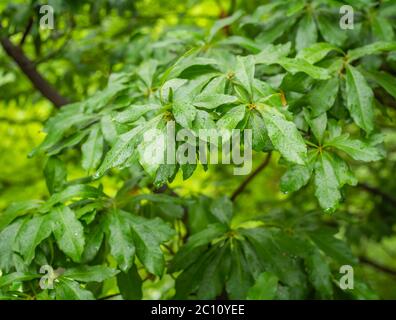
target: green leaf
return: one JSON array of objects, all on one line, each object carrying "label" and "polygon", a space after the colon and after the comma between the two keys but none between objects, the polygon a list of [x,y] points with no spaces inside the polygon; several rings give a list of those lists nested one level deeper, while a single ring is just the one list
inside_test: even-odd
[{"label": "green leaf", "polygon": [[46,182],[47,187],[51,195],[52,194],[60,190],[61,190],[66,181],[67,175],[66,167],[64,163],[58,158],[54,156],[48,158],[44,170],[44,174]]},{"label": "green leaf", "polygon": [[156,188],[158,188],[162,186],[173,179],[176,173],[177,167],[175,164],[161,164],[156,172],[155,178],[153,183]]},{"label": "green leaf", "polygon": [[378,54],[385,51],[392,51],[396,50],[396,42],[379,41],[362,47],[347,51],[348,61],[351,62],[360,58],[364,56],[376,54]]},{"label": "green leaf", "polygon": [[52,209],[50,213],[50,219],[52,220],[53,228],[53,233],[60,250],[61,250],[75,262],[79,262],[84,249],[84,245],[85,243],[83,226],[80,222],[76,217],[74,212],[68,207],[64,206],[59,206]]},{"label": "green leaf", "polygon": [[348,264],[353,265],[357,263],[357,259],[352,253],[345,242],[339,239],[335,238],[332,231],[328,229],[321,228],[313,232],[309,232],[309,236],[318,247],[327,255],[331,257],[341,264]]},{"label": "green leaf", "polygon": [[42,276],[40,275],[29,273],[19,272],[15,272],[10,274],[0,276],[0,288],[14,283],[15,282],[19,282],[26,281],[34,279],[39,278]]},{"label": "green leaf", "polygon": [[161,117],[156,117],[145,123],[134,128],[127,132],[122,134],[118,137],[110,151],[107,153],[102,163],[99,168],[96,172],[94,176],[96,178],[103,176],[107,170],[114,167],[121,166],[131,157],[134,151],[140,137],[141,133],[148,129],[152,128],[157,124]]},{"label": "green leaf", "polygon": [[274,299],[277,292],[278,284],[278,278],[273,274],[269,272],[263,272],[256,280],[255,284],[250,288],[247,297],[248,300],[270,300]]},{"label": "green leaf", "polygon": [[384,17],[379,16],[381,15],[377,15],[372,18],[372,27],[373,33],[376,39],[376,40],[383,41],[392,41],[394,38],[394,34],[393,27],[389,20]]},{"label": "green leaf", "polygon": [[16,202],[12,203],[4,212],[0,213],[0,230],[1,230],[11,223],[13,220],[20,216],[26,215],[27,214],[31,211],[40,207],[41,203],[40,201],[34,200],[29,200],[31,201],[26,201]]},{"label": "green leaf", "polygon": [[165,267],[165,261],[159,245],[170,239],[174,234],[173,230],[159,218],[152,219],[148,219],[130,214],[128,217],[128,222],[132,230],[132,235],[136,250],[136,255],[149,272],[159,276],[161,276]]},{"label": "green leaf", "polygon": [[371,288],[365,283],[358,280],[355,280],[353,290],[351,290],[351,294],[354,299],[361,300],[379,300],[380,298],[378,294]]},{"label": "green leaf", "polygon": [[126,272],[120,272],[117,276],[117,284],[119,289],[122,296],[125,300],[140,300],[142,297],[142,284],[143,282],[138,273],[135,264]]},{"label": "green leaf", "polygon": [[18,250],[22,255],[26,263],[30,264],[33,259],[35,255],[35,250],[38,245],[44,240],[49,237],[52,232],[52,222],[49,215],[39,215],[41,216],[36,216],[30,219],[25,220],[20,230],[16,239]]},{"label": "green leaf", "polygon": [[93,294],[88,290],[82,288],[79,283],[71,280],[67,279],[61,277],[55,287],[56,297],[57,300],[94,300],[95,298]]},{"label": "green leaf", "polygon": [[219,31],[225,27],[230,25],[237,21],[242,15],[243,13],[244,12],[239,10],[235,12],[232,15],[223,19],[217,20],[212,27],[209,33],[208,40],[208,42],[211,42],[214,37]]},{"label": "green leaf", "polygon": [[14,265],[14,253],[13,248],[15,245],[15,240],[22,225],[22,220],[18,220],[13,223],[9,225],[4,229],[0,233],[0,269],[6,272],[10,272],[9,271]]},{"label": "green leaf", "polygon": [[79,184],[71,185],[66,188],[60,192],[53,194],[50,198],[44,205],[44,209],[50,208],[58,203],[63,203],[70,200],[74,198],[93,198],[95,199],[104,196],[102,191],[94,187],[87,185]]},{"label": "green leaf", "polygon": [[347,67],[346,85],[347,103],[347,107],[355,123],[369,134],[373,130],[374,126],[373,94],[373,93],[362,74],[356,69],[349,64]]},{"label": "green leaf", "polygon": [[174,272],[183,269],[185,269],[195,261],[191,258],[196,256],[197,250],[201,247],[205,246],[213,240],[222,236],[228,231],[227,226],[219,223],[209,225],[203,230],[191,236],[190,237],[185,245],[183,245],[174,258],[171,265],[169,272]]},{"label": "green leaf", "polygon": [[278,65],[279,64],[285,69],[289,72],[293,74],[300,72],[303,72],[315,79],[325,80],[330,78],[330,74],[329,73],[326,69],[312,65],[305,60],[297,58],[282,58],[277,61]]},{"label": "green leaf", "polygon": [[303,73],[297,73],[293,75],[289,73],[283,77],[281,85],[281,89],[285,91],[286,92],[295,91],[293,92],[303,93],[307,93],[311,88],[315,80],[308,76],[307,74]]},{"label": "green leaf", "polygon": [[256,65],[257,64],[263,64],[270,65],[276,63],[280,59],[286,57],[289,53],[291,49],[291,44],[289,41],[288,43],[275,45],[271,44],[266,45],[259,54],[254,55]]},{"label": "green leaf", "polygon": [[344,30],[339,27],[338,18],[338,16],[336,20],[332,17],[323,14],[319,14],[317,18],[318,25],[320,32],[325,40],[330,43],[338,46],[342,46],[346,40],[347,38],[347,34]]},{"label": "green leaf", "polygon": [[304,186],[308,183],[312,174],[312,169],[306,166],[302,165],[292,165],[281,178],[280,183],[280,190],[284,193],[294,192],[298,190]]},{"label": "green leaf", "polygon": [[316,117],[311,115],[314,112],[309,113],[307,109],[304,109],[304,117],[316,139],[319,143],[322,143],[323,138],[327,125],[327,116],[326,112],[325,112],[320,115]]},{"label": "green leaf", "polygon": [[222,256],[227,246],[220,248],[217,245],[208,250],[204,249],[195,256],[189,256],[195,260],[191,261],[184,261],[189,263],[189,267],[185,269],[177,278],[175,287],[177,292],[173,299],[187,299],[193,292],[198,299],[213,299],[220,294],[223,286],[223,279],[225,278],[224,269],[221,269],[222,264],[225,260]]},{"label": "green leaf", "polygon": [[153,77],[156,71],[158,65],[158,61],[153,59],[149,59],[144,61],[143,61],[139,67],[138,68],[136,73],[143,81],[147,87],[147,88],[151,88],[152,87]]},{"label": "green leaf", "polygon": [[344,160],[337,155],[335,154],[329,154],[331,160],[338,180],[341,187],[347,184],[354,186],[358,182],[356,178],[353,174],[348,165]]},{"label": "green leaf", "polygon": [[110,151],[106,155],[102,163],[99,168],[96,172],[94,176],[96,178],[103,176],[107,170],[111,168],[116,167],[123,164],[132,154],[135,149],[137,142],[136,136],[141,132],[141,126],[138,126],[130,131],[119,136]]},{"label": "green leaf", "polygon": [[117,138],[117,131],[114,123],[112,120],[111,116],[108,114],[102,117],[100,123],[102,133],[104,138],[110,145],[114,144]]},{"label": "green leaf", "polygon": [[315,194],[319,201],[320,206],[327,211],[334,211],[338,205],[338,204],[341,199],[341,194],[339,190],[339,183],[334,169],[330,159],[326,153],[322,153],[317,159],[315,166],[315,178],[314,180],[316,189]]},{"label": "green leaf", "polygon": [[128,215],[126,212],[119,210],[114,210],[109,212],[107,218],[107,240],[109,244],[111,254],[117,262],[118,266],[123,272],[127,272],[133,263],[133,259],[135,254],[135,247],[130,227],[128,223]]},{"label": "green leaf", "polygon": [[261,110],[259,110],[261,113],[268,132],[268,134],[275,149],[279,151],[285,159],[291,162],[299,164],[304,164],[304,159],[306,155],[306,147],[304,142],[294,123],[285,119],[284,115],[275,108],[266,106]]},{"label": "green leaf", "polygon": [[254,41],[248,38],[240,36],[230,36],[217,42],[217,46],[221,47],[226,45],[233,46],[238,46],[247,50],[253,53],[257,53],[261,51],[261,47]]},{"label": "green leaf", "polygon": [[81,107],[82,106],[78,103],[67,105],[67,108],[62,108],[60,112],[55,116],[48,121],[45,126],[45,130],[48,134],[42,143],[29,154],[29,156],[33,156],[37,154],[42,152],[46,152],[60,142],[70,128],[84,126],[87,122],[91,121],[94,116],[82,113]]},{"label": "green leaf", "polygon": [[304,0],[297,0],[292,3],[291,2],[289,7],[288,7],[286,15],[289,17],[290,16],[292,16],[300,12],[304,9],[305,5],[306,5]]},{"label": "green leaf", "polygon": [[81,130],[65,138],[64,139],[47,150],[47,154],[48,156],[52,156],[58,154],[65,149],[70,148],[78,144],[87,136],[88,132],[88,130]]},{"label": "green leaf", "polygon": [[190,101],[179,101],[179,100],[174,102],[172,108],[172,112],[177,123],[179,123],[182,127],[187,128],[192,128],[192,124],[195,118],[196,114],[196,110],[193,106]]},{"label": "green leaf", "polygon": [[181,165],[181,169],[183,173],[183,180],[187,180],[188,179],[192,176],[195,171],[197,167],[197,163],[189,164],[190,163],[186,163]]},{"label": "green leaf", "polygon": [[247,128],[252,130],[252,146],[255,151],[265,151],[272,150],[273,148],[271,141],[268,135],[267,129],[266,129],[264,121],[260,115],[256,110],[251,110],[249,118],[246,129]]},{"label": "green leaf", "polygon": [[250,95],[251,98],[253,94],[253,87],[255,68],[255,61],[254,56],[250,55],[242,57],[240,56],[237,57],[237,62],[235,76],[240,82],[243,87],[247,90]]},{"label": "green leaf", "polygon": [[154,176],[161,164],[165,163],[166,139],[166,126],[161,129],[156,129],[159,131],[154,131],[150,134],[145,133],[144,137],[142,141],[139,145],[138,152],[138,156],[139,162],[147,173],[151,176]]},{"label": "green leaf", "polygon": [[102,109],[118,94],[126,88],[127,84],[130,79],[129,74],[123,73],[114,73],[109,76],[108,84],[106,88],[102,90],[97,92],[85,102],[85,108],[90,112],[95,112]]},{"label": "green leaf", "polygon": [[382,151],[375,147],[360,140],[354,139],[349,138],[349,134],[344,134],[331,140],[326,142],[327,145],[332,146],[336,148],[345,152],[353,158],[353,159],[367,162],[381,160],[383,157]]},{"label": "green leaf", "polygon": [[245,105],[240,105],[230,109],[218,120],[216,124],[219,129],[232,129],[236,128],[239,122],[243,120],[245,115],[246,109]]},{"label": "green leaf", "polygon": [[314,44],[317,40],[317,31],[315,22],[313,17],[312,14],[308,13],[301,19],[298,25],[296,37],[296,50],[299,51]]},{"label": "green leaf", "polygon": [[257,228],[241,229],[239,232],[244,236],[254,249],[255,252],[260,262],[259,268],[261,269],[261,272],[265,271],[273,273],[279,280],[279,282],[294,289],[291,294],[298,296],[304,295],[306,291],[306,285],[305,274],[300,268],[298,262],[285,252],[284,248],[280,247],[278,238],[281,238],[278,232],[266,228],[258,227]]},{"label": "green leaf", "polygon": [[369,71],[363,70],[363,74],[366,78],[375,82],[379,85],[385,89],[385,91],[395,98],[396,98],[396,84],[395,77],[390,74],[383,71]]},{"label": "green leaf", "polygon": [[119,271],[116,270],[103,265],[90,266],[84,265],[73,268],[68,268],[61,276],[64,277],[70,278],[77,281],[86,282],[101,282],[114,276],[118,274]]},{"label": "green leaf", "polygon": [[278,19],[272,21],[272,23],[267,24],[262,32],[258,35],[255,38],[258,43],[273,43],[277,41],[280,37],[287,33],[294,24],[296,20],[296,16],[291,16],[285,19],[283,18],[285,17],[278,17]]},{"label": "green leaf", "polygon": [[124,110],[115,114],[113,118],[116,121],[122,123],[131,123],[137,120],[149,112],[154,110],[158,110],[160,108],[158,105],[154,104],[148,104],[144,105],[133,105],[129,106]]},{"label": "green leaf", "polygon": [[337,96],[339,88],[339,77],[334,77],[330,79],[318,82],[315,85],[308,94],[307,98],[312,110],[312,116],[316,117],[326,112],[333,106]]},{"label": "green leaf", "polygon": [[104,228],[101,219],[100,223],[91,225],[88,226],[86,234],[86,243],[83,254],[82,261],[82,262],[86,263],[92,261],[90,260],[94,259],[98,252],[102,244],[102,243],[104,236]]},{"label": "green leaf", "polygon": [[216,198],[212,203],[210,209],[213,214],[219,221],[220,222],[224,224],[229,224],[231,220],[233,213],[233,205],[231,201],[228,197],[224,196],[222,197]]},{"label": "green leaf", "polygon": [[[197,57],[199,50],[198,48],[193,48],[180,57],[179,59],[164,72],[161,78],[161,85],[163,85],[162,92],[166,89],[165,94],[168,94],[169,89],[175,89],[174,86],[179,87],[185,83],[180,79],[172,79],[177,77],[185,70],[190,67],[195,66],[205,66],[214,65],[217,63],[216,60],[211,58]],[[170,79],[168,84],[166,85],[168,79]]]},{"label": "green leaf", "polygon": [[237,101],[237,97],[231,95],[215,93],[209,93],[205,92],[195,97],[193,104],[197,107],[208,109],[214,109],[222,105],[227,104],[233,103]]},{"label": "green leaf", "polygon": [[224,265],[227,260],[225,256],[226,246],[222,246],[216,253],[213,249],[213,255],[203,265],[202,275],[200,278],[199,287],[197,293],[197,299],[204,300],[213,299],[220,294],[223,287],[224,280],[225,276],[224,271],[225,266]]},{"label": "green leaf", "polygon": [[322,299],[328,299],[332,298],[333,294],[332,278],[331,271],[327,263],[325,258],[320,251],[315,248],[308,254],[305,260],[305,264],[308,270],[308,276],[311,282],[316,290],[318,297]]},{"label": "green leaf", "polygon": [[101,132],[99,126],[95,126],[90,132],[88,138],[81,148],[82,154],[82,167],[89,172],[95,169],[99,164],[102,157],[103,151],[103,137]]},{"label": "green leaf", "polygon": [[253,283],[253,277],[250,271],[250,267],[251,261],[248,262],[247,258],[246,258],[239,242],[236,242],[231,250],[232,255],[231,256],[230,274],[226,282],[226,289],[229,299],[233,300],[238,299],[246,299],[247,293]]},{"label": "green leaf", "polygon": [[331,44],[324,42],[320,42],[318,43],[312,44],[312,45],[302,50],[297,54],[297,58],[303,59],[304,60],[311,64],[314,64],[319,61],[326,57],[328,53],[334,50],[343,52],[335,46]]}]

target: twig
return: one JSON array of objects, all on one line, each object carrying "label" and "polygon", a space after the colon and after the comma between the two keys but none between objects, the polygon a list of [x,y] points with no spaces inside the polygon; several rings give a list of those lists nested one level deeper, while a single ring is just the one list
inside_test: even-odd
[{"label": "twig", "polygon": [[367,191],[375,195],[381,196],[383,199],[390,203],[395,207],[396,207],[396,199],[387,194],[381,190],[363,183],[359,183],[358,186],[359,187],[366,191]]},{"label": "twig", "polygon": [[24,44],[28,34],[29,34],[30,31],[33,25],[33,19],[31,16],[30,18],[27,25],[20,42],[19,45],[21,48],[23,44]]},{"label": "twig", "polygon": [[[16,46],[6,37],[1,37],[0,42],[6,53],[17,63],[21,70],[29,79],[36,89],[38,89],[42,94],[45,97],[53,103],[56,107],[60,107],[68,103],[68,100],[59,93],[37,70],[34,65],[32,61],[28,58],[20,47]],[[0,31],[2,28],[0,25]]]},{"label": "twig", "polygon": [[387,273],[391,275],[396,276],[396,270],[389,268],[379,264],[376,262],[372,261],[365,257],[360,257],[360,262],[361,262],[377,269],[383,272]]},{"label": "twig", "polygon": [[396,109],[396,100],[389,95],[387,95],[384,91],[377,89],[375,89],[374,92],[375,98],[380,101],[383,105],[389,107],[393,109]]},{"label": "twig", "polygon": [[252,172],[242,183],[233,193],[231,197],[231,200],[234,201],[238,196],[240,194],[244,191],[247,185],[254,179],[256,175],[266,168],[270,161],[271,157],[271,152],[269,152],[266,157],[263,163]]},{"label": "twig", "polygon": [[105,300],[113,298],[122,295],[119,293],[115,294],[113,294],[99,298],[98,300]]}]

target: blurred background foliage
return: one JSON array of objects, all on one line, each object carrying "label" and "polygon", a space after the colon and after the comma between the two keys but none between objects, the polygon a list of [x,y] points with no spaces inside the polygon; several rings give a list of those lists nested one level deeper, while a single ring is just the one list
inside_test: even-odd
[{"label": "blurred background foliage", "polygon": [[[41,1],[15,0],[0,0],[0,36],[6,35],[15,45],[19,45],[41,74],[69,101],[79,101],[104,87],[111,73],[128,68],[142,59],[147,41],[158,38],[159,34],[174,31],[175,26],[186,26],[178,32],[194,32],[195,27],[210,27],[216,19],[226,16],[237,9],[252,12],[265,1],[241,0],[172,0],[49,0],[45,2],[55,9],[55,30],[40,29],[38,10]],[[357,273],[371,285],[379,298],[396,299],[396,152],[395,104],[387,106],[379,125],[385,134],[386,159],[368,164],[356,163],[353,168],[360,182],[358,187],[349,187],[344,195],[345,200],[337,213],[323,215],[314,197],[312,187],[308,186],[294,194],[286,195],[279,191],[279,181],[284,171],[275,155],[271,160],[270,166],[252,181],[236,203],[236,222],[273,215],[295,217],[301,219],[318,214],[330,224],[338,226],[340,236],[346,238],[361,261]],[[27,154],[43,140],[42,128],[47,118],[56,112],[56,108],[35,89],[25,75],[4,50],[0,50],[0,212],[14,201],[34,199],[47,199],[48,195],[42,173],[44,162],[43,158],[37,157],[29,159]],[[170,187],[181,195],[230,195],[245,178],[232,176],[229,166],[213,166],[206,172],[199,168],[187,182],[178,176]],[[174,280],[168,275],[159,281],[145,281],[142,297],[152,299],[170,298],[174,293]],[[67,153],[68,172],[71,179],[83,176],[76,151]],[[112,195],[121,184],[120,177],[105,177],[103,183],[107,192]],[[254,158],[253,168],[261,163],[265,155],[257,154]],[[396,23],[391,19],[393,28]]]}]

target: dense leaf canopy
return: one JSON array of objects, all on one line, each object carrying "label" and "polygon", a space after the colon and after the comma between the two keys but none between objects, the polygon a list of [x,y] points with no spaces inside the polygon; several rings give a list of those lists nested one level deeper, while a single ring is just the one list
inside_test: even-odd
[{"label": "dense leaf canopy", "polygon": [[[392,1],[357,0],[240,1],[62,0],[47,1],[54,11],[54,29],[40,28],[40,1],[0,1],[0,93],[0,197],[0,299],[104,299],[110,297],[126,299],[217,299],[363,299],[396,298],[396,181],[392,178],[395,167],[396,133],[394,122],[396,103],[396,3]],[[170,122],[175,123],[176,136],[188,129],[195,137],[204,128],[223,135],[233,129],[252,132],[253,171],[246,176],[235,175],[236,164],[183,163],[177,155],[175,163],[158,162],[169,147],[145,136],[152,128],[166,134]],[[346,264],[354,268],[354,289],[340,289],[340,268]],[[340,28],[341,6],[353,6],[353,29]],[[53,287],[43,288],[40,267],[48,265],[53,269]],[[197,144],[189,144],[196,159],[201,151]],[[239,140],[242,151],[251,147],[247,139]]]}]

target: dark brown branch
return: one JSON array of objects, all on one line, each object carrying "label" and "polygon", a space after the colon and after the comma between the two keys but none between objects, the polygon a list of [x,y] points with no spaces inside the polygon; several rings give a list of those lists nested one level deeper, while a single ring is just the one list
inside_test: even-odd
[{"label": "dark brown branch", "polygon": [[68,100],[56,91],[46,79],[38,72],[33,63],[24,53],[20,47],[16,46],[6,37],[0,38],[0,42],[6,53],[17,63],[21,70],[29,79],[35,88],[41,92],[43,96],[52,102],[56,107],[60,107],[68,103]]},{"label": "dark brown branch", "polygon": [[119,293],[115,294],[113,294],[99,298],[98,300],[106,300],[116,297],[121,296],[121,294]]},{"label": "dark brown branch", "polygon": [[372,261],[365,257],[360,257],[360,262],[361,262],[377,269],[383,272],[387,273],[391,275],[396,276],[396,270],[389,268],[379,264],[376,262]]},{"label": "dark brown branch", "polygon": [[390,95],[386,94],[383,90],[379,89],[375,89],[374,92],[375,97],[382,105],[387,106],[391,108],[396,110],[396,100],[391,97]]},{"label": "dark brown branch", "polygon": [[359,187],[366,191],[371,193],[372,194],[382,197],[385,200],[391,204],[395,207],[396,207],[396,199],[392,197],[386,193],[381,190],[363,183],[359,183],[358,186]]},{"label": "dark brown branch", "polygon": [[33,20],[32,16],[29,20],[27,25],[20,42],[19,45],[21,48],[23,44],[24,44],[28,34],[29,34],[30,31],[33,25]]},{"label": "dark brown branch", "polygon": [[240,194],[244,191],[246,187],[255,177],[258,174],[264,169],[266,168],[270,161],[271,157],[271,152],[269,152],[266,157],[263,163],[252,172],[242,183],[233,193],[231,197],[231,200],[234,201],[238,196]]}]

